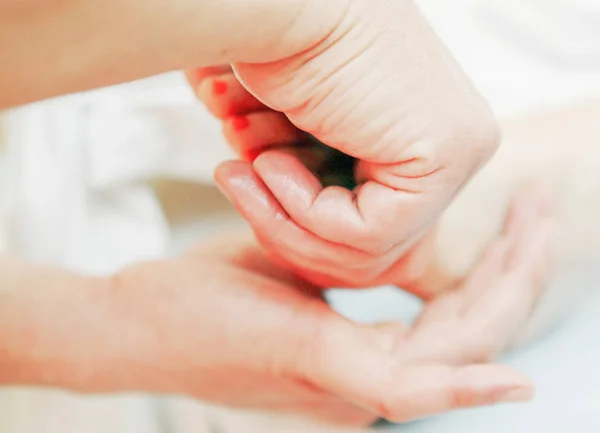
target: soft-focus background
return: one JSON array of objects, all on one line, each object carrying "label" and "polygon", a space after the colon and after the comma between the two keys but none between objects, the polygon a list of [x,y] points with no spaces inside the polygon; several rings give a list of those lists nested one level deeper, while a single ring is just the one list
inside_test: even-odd
[{"label": "soft-focus background", "polygon": [[[44,261],[91,273],[108,273],[132,262],[172,254],[239,221],[231,207],[212,185],[212,171],[218,162],[232,156],[220,136],[220,127],[194,98],[180,74],[171,74],[139,82],[36,104],[4,113],[0,130],[0,237],[3,249],[23,257]],[[535,111],[600,98],[600,2],[596,0],[420,0],[425,13],[501,118],[516,118]],[[600,426],[600,379],[592,379],[600,361],[599,318],[600,302],[594,294],[599,279],[586,273],[563,283],[566,287],[589,287],[589,302],[544,339],[507,359],[533,375],[541,389],[537,403],[517,408],[508,407],[454,414],[424,423],[390,428],[408,432],[535,432],[597,431]],[[90,398],[36,390],[5,390],[0,393],[0,433],[199,433],[221,431],[226,433],[316,431],[302,426],[210,408],[182,399],[159,399],[142,396]],[[417,306],[392,289],[386,288],[366,293],[333,293],[333,302],[342,311],[358,320],[368,321],[411,316]]]}]

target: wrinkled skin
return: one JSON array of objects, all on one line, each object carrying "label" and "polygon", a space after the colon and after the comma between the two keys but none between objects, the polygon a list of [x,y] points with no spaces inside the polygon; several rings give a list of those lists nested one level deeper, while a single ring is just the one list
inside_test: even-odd
[{"label": "wrinkled skin", "polygon": [[[491,244],[465,280],[426,306],[414,326],[392,323],[367,326],[351,323],[331,310],[321,297],[321,287],[307,283],[288,271],[273,264],[263,250],[252,241],[239,236],[204,245],[173,261],[139,265],[118,275],[115,293],[124,311],[141,311],[145,314],[133,316],[142,329],[157,330],[160,336],[155,353],[147,355],[152,365],[165,373],[166,392],[186,393],[200,399],[236,407],[295,413],[346,425],[365,425],[380,417],[395,421],[407,421],[459,408],[530,399],[533,387],[526,378],[506,367],[488,363],[502,350],[533,307],[540,294],[547,270],[547,244],[551,226],[545,192],[532,188],[518,196],[507,218],[504,232]],[[129,302],[136,304],[134,309],[125,308]]]},{"label": "wrinkled skin", "polygon": [[[344,17],[330,35],[312,49],[272,63],[238,63],[188,71],[188,77],[197,94],[213,113],[223,120],[226,137],[245,160],[223,164],[215,174],[219,186],[251,224],[262,244],[273,254],[314,283],[328,286],[363,287],[392,282],[426,297],[449,283],[443,279],[424,280],[437,264],[431,263],[435,222],[454,196],[496,149],[499,139],[496,123],[488,107],[411,2],[379,0],[350,2]],[[354,174],[358,187],[353,190],[332,186],[324,188],[306,160],[306,144],[311,141],[304,131],[357,160]]]}]

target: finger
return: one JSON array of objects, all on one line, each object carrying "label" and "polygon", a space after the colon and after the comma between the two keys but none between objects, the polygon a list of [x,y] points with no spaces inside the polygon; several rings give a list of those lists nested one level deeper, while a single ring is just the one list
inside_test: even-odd
[{"label": "finger", "polygon": [[259,101],[245,89],[232,72],[223,74],[207,76],[200,82],[196,88],[196,93],[200,100],[202,100],[210,112],[217,117],[221,119],[234,115],[242,115],[257,111],[264,111],[268,108]]},{"label": "finger", "polygon": [[549,242],[554,224],[547,216],[547,199],[544,192],[531,189],[517,199],[510,218],[512,226],[507,232],[512,244],[504,260],[499,260],[497,264],[504,261],[504,266],[486,275],[482,272],[479,279],[472,279],[471,298],[465,299],[461,315],[465,318],[464,327],[471,330],[468,334],[469,338],[461,345],[466,347],[465,354],[472,353],[472,357],[488,359],[503,351],[519,328],[531,314],[546,286],[547,266],[549,255]]},{"label": "finger", "polygon": [[302,373],[349,401],[394,422],[404,422],[457,409],[507,402],[525,401],[532,397],[533,389],[528,379],[506,367],[497,365],[475,365],[457,368],[440,365],[401,364],[385,339],[380,339],[371,330],[339,320],[321,323],[321,329],[296,366]]},{"label": "finger", "polygon": [[505,219],[502,235],[490,245],[467,277],[461,290],[461,295],[465,308],[482,293],[484,293],[489,289],[491,281],[496,281],[505,276],[507,268],[514,267],[514,263],[522,263],[523,255],[525,251],[525,245],[531,245],[530,242],[548,213],[548,193],[543,189],[535,185],[523,188],[516,194],[511,203]]},{"label": "finger", "polygon": [[[299,144],[278,148],[277,151],[289,155],[297,159],[312,173],[319,173],[324,164],[328,161],[330,154],[327,149],[321,146],[308,144],[309,145]],[[323,179],[319,178],[320,183],[324,181]]]},{"label": "finger", "polygon": [[388,402],[383,401],[380,412],[383,417],[389,420],[397,422],[409,421],[456,410],[503,403],[510,403],[528,401],[533,397],[533,388],[524,377],[505,367],[498,365],[476,365],[464,367],[449,367],[441,365],[405,368],[400,367],[403,371],[396,374],[393,381],[398,388],[395,394],[391,392]]},{"label": "finger", "polygon": [[217,184],[231,200],[239,211],[251,225],[257,237],[267,250],[278,253],[288,262],[303,270],[309,269],[318,277],[321,270],[325,273],[333,274],[330,278],[334,278],[341,262],[347,264],[344,269],[345,274],[352,273],[352,264],[369,262],[367,257],[362,253],[324,241],[307,232],[299,227],[291,220],[264,186],[248,164],[236,162],[222,164],[217,170],[215,176]]},{"label": "finger", "polygon": [[[483,296],[489,299],[492,292],[508,301],[511,293],[521,297],[520,305],[527,305],[537,300],[541,288],[540,271],[548,260],[549,254],[548,244],[553,224],[549,217],[549,199],[548,192],[543,188],[536,186],[529,186],[518,193],[513,201],[506,220],[503,239],[499,243],[505,247],[491,247],[492,256],[494,249],[503,251],[497,255],[502,257],[484,259],[482,264],[476,268],[465,284],[464,293],[465,306]],[[522,286],[526,289],[522,294],[514,293]],[[511,280],[513,285],[501,282],[507,279]],[[496,284],[490,284],[489,280],[496,281]]]},{"label": "finger", "polygon": [[[215,174],[215,179],[218,186],[233,203],[245,219],[252,227],[258,239],[268,250],[274,252],[302,271],[302,276],[313,279],[326,280],[325,275],[329,276],[329,283],[337,277],[349,286],[361,284],[361,278],[372,278],[371,272],[380,272],[379,263],[375,266],[371,257],[364,253],[344,246],[325,241],[306,231],[292,221],[261,181],[249,164],[241,162],[230,162],[220,165]],[[382,268],[390,264],[382,262]],[[351,281],[355,276],[355,281]]]},{"label": "finger", "polygon": [[[466,280],[457,291],[429,307],[419,322],[419,339],[413,340],[413,356],[427,353],[427,359],[441,359],[447,362],[460,363],[491,359],[504,349],[516,331],[530,314],[545,285],[540,277],[547,261],[547,246],[551,225],[547,217],[547,200],[543,192],[528,188],[516,196],[507,217],[503,236],[492,244]],[[513,267],[507,266],[512,261]]]},{"label": "finger", "polygon": [[[515,330],[531,313],[545,287],[547,266],[549,255],[549,243],[553,229],[553,221],[546,219],[530,227],[530,232],[520,240],[513,250],[511,259],[518,256],[518,263],[499,278],[499,281],[482,294],[468,309],[468,320],[472,323],[486,324],[487,331],[494,331],[500,334]],[[506,337],[511,338],[512,334]]]},{"label": "finger", "polygon": [[524,263],[534,255],[534,249],[541,247],[533,241],[540,232],[535,228],[548,230],[550,227],[539,226],[541,222],[550,223],[552,215],[551,210],[551,191],[540,185],[532,185],[523,189],[514,206],[515,219],[513,239],[515,245],[512,252],[508,258],[506,266],[507,271],[521,269],[525,269]]},{"label": "finger", "polygon": [[[410,360],[434,360],[456,365],[472,362],[481,362],[493,359],[505,349],[523,323],[530,315],[545,286],[542,276],[545,268],[548,241],[552,225],[547,222],[542,222],[531,230],[536,232],[529,240],[527,247],[529,255],[522,257],[518,272],[507,272],[502,269],[502,265],[506,260],[506,244],[501,246],[502,252],[496,255],[497,249],[492,248],[487,258],[488,262],[483,261],[479,279],[473,279],[470,293],[459,290],[446,296],[429,306],[418,320],[407,344],[410,349]],[[486,269],[492,269],[491,273],[485,273]]]},{"label": "finger", "polygon": [[206,78],[215,75],[219,75],[227,73],[232,71],[231,65],[217,65],[215,66],[203,67],[186,70],[185,73],[186,78],[191,87],[195,92],[202,81]]},{"label": "finger", "polygon": [[260,153],[269,148],[288,146],[300,142],[307,135],[294,127],[284,114],[272,111],[252,113],[242,116],[232,116],[225,119],[223,128],[226,139],[231,144],[235,151],[244,157],[252,160],[257,157]]},{"label": "finger", "polygon": [[[423,232],[432,221],[422,220],[415,222],[416,215],[411,209],[430,205],[428,197],[418,194],[400,194],[396,191],[374,182],[364,184],[355,192],[339,187],[321,187],[310,172],[296,159],[274,151],[262,153],[255,161],[254,168],[282,207],[298,225],[326,240],[360,249],[375,255],[382,255],[395,248],[402,239],[398,234],[398,227],[407,224],[412,228],[419,227],[413,232]],[[406,243],[403,251],[398,251],[397,257],[414,245]],[[400,219],[399,212],[400,208],[404,212]]]},{"label": "finger", "polygon": [[548,279],[552,260],[552,251],[551,246],[556,227],[555,221],[551,218],[547,218],[538,225],[536,232],[531,241],[526,244],[524,240],[516,247],[515,256],[519,256],[515,261],[516,265],[512,268],[511,273],[512,278],[516,278],[531,282],[538,291],[533,293],[536,302],[541,294],[543,288]]},{"label": "finger", "polygon": [[464,281],[462,285],[458,288],[459,292],[457,294],[460,298],[462,306],[457,308],[465,311],[479,296],[487,290],[489,290],[489,286],[495,284],[499,279],[503,277],[502,272],[504,268],[509,254],[513,246],[510,240],[502,238],[492,242],[475,265],[471,272]]},{"label": "finger", "polygon": [[[503,230],[503,235],[490,244],[472,268],[467,276],[460,281],[456,281],[456,286],[449,291],[440,299],[434,299],[417,319],[415,323],[414,333],[420,337],[424,335],[431,335],[426,342],[427,351],[444,355],[436,356],[431,359],[451,359],[447,354],[449,347],[451,352],[459,353],[463,350],[458,341],[452,341],[448,338],[432,337],[444,328],[438,325],[449,322],[455,324],[462,319],[471,306],[481,294],[503,277],[503,271],[515,238],[517,222],[515,210],[517,202],[515,202],[508,213]],[[446,288],[452,288],[449,284]],[[440,349],[443,345],[444,349]]]},{"label": "finger", "polygon": [[[324,188],[314,174],[307,170],[297,158],[275,151],[270,151],[261,154],[254,162],[254,167],[259,176],[283,208],[297,224],[320,237],[333,242],[344,243],[348,238],[348,230],[343,237],[341,227],[351,227],[355,229],[362,223],[360,216],[356,214],[354,193],[340,187],[334,187]],[[320,220],[320,224],[316,224],[316,220]]]}]

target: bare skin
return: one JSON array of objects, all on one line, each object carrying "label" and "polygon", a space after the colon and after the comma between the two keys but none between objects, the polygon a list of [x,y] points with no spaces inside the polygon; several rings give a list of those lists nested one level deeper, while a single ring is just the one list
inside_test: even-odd
[{"label": "bare skin", "polygon": [[505,139],[500,150],[461,193],[448,209],[438,227],[438,260],[449,274],[459,276],[468,270],[486,244],[491,240],[502,223],[502,213],[519,185],[533,180],[542,182],[554,191],[554,212],[559,228],[552,245],[554,283],[547,291],[530,323],[522,331],[517,343],[524,344],[537,336],[587,298],[586,286],[573,281],[572,277],[596,268],[600,255],[600,239],[596,227],[600,212],[597,198],[600,191],[600,177],[597,172],[600,161],[600,100],[589,101],[548,109],[501,121]]},{"label": "bare skin", "polygon": [[[244,160],[223,164],[217,171],[216,182],[252,226],[260,241],[276,258],[316,284],[332,287],[362,287],[390,284],[398,285],[424,298],[430,298],[451,283],[450,276],[429,258],[435,254],[434,223],[442,210],[460,189],[465,180],[456,170],[467,169],[473,175],[485,157],[486,140],[479,137],[473,140],[474,148],[459,152],[450,141],[438,142],[434,139],[450,118],[456,120],[455,106],[449,102],[458,94],[470,102],[464,106],[486,117],[490,111],[464,80],[431,83],[431,88],[421,82],[427,75],[390,76],[390,88],[367,81],[372,75],[363,73],[366,82],[351,80],[356,86],[338,95],[335,87],[323,87],[323,103],[316,107],[309,101],[283,104],[271,102],[271,97],[291,98],[296,92],[300,97],[306,94],[304,86],[267,89],[269,82],[297,82],[294,73],[307,74],[314,68],[311,58],[320,59],[320,53],[311,51],[294,60],[262,67],[251,65],[222,66],[190,70],[187,75],[192,88],[213,114],[223,120],[224,135]],[[360,185],[352,191],[334,186],[324,188],[310,169],[317,158],[310,147],[310,138],[305,131],[311,132],[322,141],[358,159],[354,173]],[[320,109],[337,119],[313,126],[298,119],[298,111],[285,112],[288,106],[309,107],[308,119],[318,119]],[[448,56],[439,52],[423,61],[438,70],[448,70],[453,63]],[[456,129],[452,134],[459,143],[471,140]],[[388,106],[377,98],[398,92]],[[379,53],[387,38],[374,35]],[[492,117],[478,119],[476,124],[486,129]],[[460,155],[468,160],[453,166],[449,159]],[[412,92],[406,89],[435,89],[435,94]],[[343,56],[345,46],[338,47],[332,42],[332,51]],[[406,55],[419,55],[407,47],[403,62],[411,64]],[[323,133],[330,122],[337,125],[333,131]],[[289,81],[279,75],[289,69]],[[388,81],[376,73],[377,83]],[[438,108],[429,112],[428,100]],[[383,130],[371,125],[387,124]],[[402,109],[404,115],[391,120]],[[373,13],[384,13],[375,6]],[[330,78],[318,82],[331,84]]]},{"label": "bare skin", "polygon": [[440,252],[443,260],[453,272],[459,275],[470,267],[480,250],[491,240],[502,223],[502,213],[519,185],[534,180],[541,181],[555,191],[555,210],[560,229],[553,247],[557,269],[562,271],[600,257],[600,239],[595,228],[600,210],[597,199],[600,188],[600,178],[597,167],[600,163],[600,100],[592,100],[585,102],[538,111],[530,114],[503,120],[504,141],[502,147],[461,193],[449,208],[441,222],[440,233]]},{"label": "bare skin", "polygon": [[[47,0],[43,3],[16,0],[5,4],[0,12],[0,51],[5,62],[0,73],[0,108],[62,94],[117,83],[175,69],[218,64],[234,64],[239,89],[261,101],[266,116],[288,128],[292,124],[358,159],[363,185],[353,193],[334,188],[321,190],[296,158],[264,151],[252,167],[246,163],[224,166],[218,174],[222,188],[235,198],[245,191],[247,197],[236,201],[251,222],[269,225],[272,238],[260,239],[272,251],[277,245],[288,258],[296,254],[317,272],[306,276],[318,289],[334,279],[364,283],[381,280],[410,284],[433,274],[417,257],[429,244],[423,239],[452,198],[493,152],[498,144],[497,127],[488,107],[411,2],[382,0],[204,1],[102,1]],[[271,275],[289,274],[271,263],[260,271],[220,258],[215,247],[202,253],[200,249],[176,260],[138,265],[108,280],[87,278],[27,264],[5,261],[5,285],[22,289],[1,294],[0,380],[4,383],[58,386],[88,392],[146,391],[180,393],[235,406],[302,412],[355,424],[379,415],[398,422],[456,408],[529,398],[532,386],[520,375],[497,365],[471,365],[489,358],[504,345],[526,301],[505,298],[515,286],[527,291],[535,301],[548,223],[543,199],[534,191],[529,199],[520,201],[502,239],[456,294],[432,304],[414,331],[400,326],[362,327],[344,321],[315,296],[308,283]],[[496,310],[481,318],[478,311],[501,306],[510,313],[510,327],[500,326],[497,334],[487,327]],[[436,328],[426,325],[444,319],[457,335],[451,352]],[[480,299],[473,287],[491,291]],[[265,23],[257,32],[255,20]],[[489,307],[487,299],[501,298]]]},{"label": "bare skin", "polygon": [[488,363],[506,346],[539,297],[546,271],[547,247],[551,226],[546,194],[533,188],[516,198],[502,235],[493,242],[467,278],[458,286],[427,306],[413,328],[398,323],[364,326],[351,323],[331,311],[319,294],[321,289],[270,263],[264,251],[252,241],[238,236],[198,247],[178,259],[138,265],[107,279],[91,279],[48,268],[4,261],[1,286],[14,289],[0,292],[0,384],[41,385],[95,393],[137,391],[184,394],[229,406],[295,413],[342,424],[363,425],[380,416],[393,421],[406,421],[454,409],[530,399],[533,387],[528,380],[511,369]]},{"label": "bare skin", "polygon": [[[595,228],[598,212],[595,205],[600,183],[597,177],[600,106],[598,101],[585,102],[502,121],[505,139],[501,149],[457,197],[428,238],[413,255],[406,255],[400,265],[401,272],[416,268],[413,280],[403,275],[403,287],[426,299],[442,291],[467,272],[487,243],[491,240],[502,223],[502,215],[515,191],[526,182],[540,181],[558,192],[555,205],[561,229],[552,249],[555,265],[555,277],[560,278],[600,257],[600,244]],[[300,145],[306,138],[300,130],[270,121],[274,115],[251,96],[239,89],[226,67],[218,70],[203,69],[190,71],[187,76],[197,94],[213,114],[222,119],[226,138],[243,160],[252,161],[265,149],[265,143],[276,143],[277,152],[296,155],[312,172],[325,155],[313,146]],[[319,268],[294,252],[309,247],[296,242],[284,249],[281,244],[287,241],[273,231],[269,231],[263,215],[247,205],[248,196],[227,186],[226,182],[222,186],[244,215],[252,224],[257,236],[276,258],[299,274],[335,287],[360,287],[364,281],[334,277],[337,265],[335,261],[322,261]],[[572,287],[568,293],[553,291],[545,298],[542,307],[517,339],[522,343],[538,335],[585,295]],[[371,286],[390,282],[399,284],[393,273],[399,270],[391,267],[392,275],[384,274],[366,282]],[[342,247],[331,247],[329,254],[344,254]],[[239,113],[251,118],[251,122],[240,123]],[[226,170],[238,169],[240,165],[228,164]],[[273,209],[279,209],[276,203],[269,201]],[[217,181],[225,174],[221,172],[217,174]],[[325,269],[315,276],[316,269]]]},{"label": "bare skin", "polygon": [[[488,106],[428,24],[415,4],[408,0],[302,0],[204,1],[125,0],[94,1],[48,0],[42,5],[22,0],[0,12],[0,51],[6,60],[0,73],[0,108],[56,95],[117,83],[180,68],[232,63],[236,75],[226,71],[230,92],[241,95],[243,110],[232,114],[247,115],[254,128],[271,128],[292,136],[296,127],[358,160],[361,186],[353,191],[332,187],[323,189],[296,158],[264,150],[254,164],[223,165],[218,176],[222,189],[231,196],[247,195],[240,203],[262,217],[251,222],[277,228],[277,240],[261,238],[282,256],[296,257],[293,264],[305,268],[308,260],[315,284],[336,280],[363,286],[376,282],[391,282],[408,287],[432,272],[420,265],[419,250],[431,247],[427,235],[451,200],[494,152],[499,142],[498,126]],[[251,144],[265,150],[278,143],[267,140]],[[429,285],[413,289],[432,293],[438,289]],[[286,225],[281,225],[280,210],[290,217]],[[273,204],[265,208],[264,197],[269,197]],[[258,30],[254,24],[259,19],[262,24]]]},{"label": "bare skin", "polygon": [[[237,61],[271,61],[291,55],[317,44],[338,22],[345,6],[345,1],[335,1],[317,5],[303,0],[291,0],[284,3],[274,0],[237,1],[205,0],[194,2],[183,0],[170,1],[114,0],[99,2],[91,0],[2,0],[0,4],[0,52],[4,61],[0,74],[0,109],[56,96],[121,83],[191,66]],[[253,24],[260,17],[266,24],[258,32]],[[313,6],[319,6],[318,16]]]}]

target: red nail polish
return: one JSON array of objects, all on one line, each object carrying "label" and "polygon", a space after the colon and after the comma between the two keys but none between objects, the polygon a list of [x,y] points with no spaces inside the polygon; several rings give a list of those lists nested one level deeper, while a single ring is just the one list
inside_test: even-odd
[{"label": "red nail polish", "polygon": [[226,82],[219,80],[214,80],[213,83],[213,90],[216,95],[222,95],[226,93],[228,87]]},{"label": "red nail polish", "polygon": [[243,158],[248,161],[250,162],[254,162],[254,160],[262,153],[258,150],[254,149],[250,149],[243,152]]},{"label": "red nail polish", "polygon": [[231,122],[232,126],[235,131],[241,131],[247,129],[250,125],[250,123],[247,117],[243,116],[235,116],[231,118]]}]

